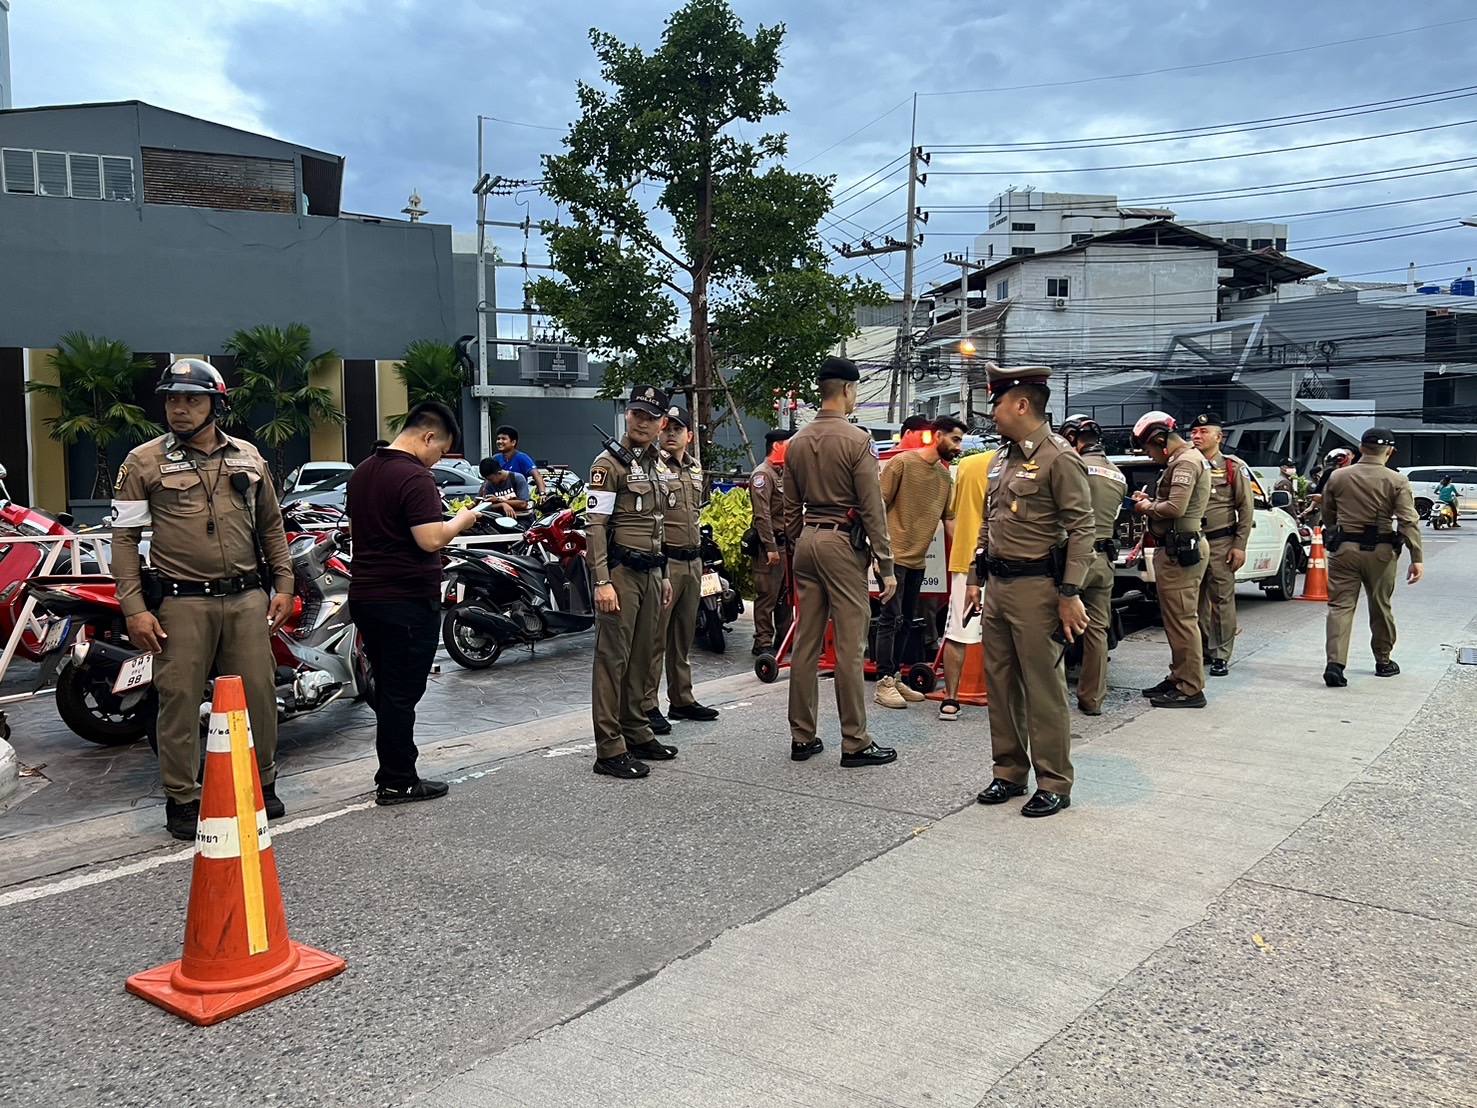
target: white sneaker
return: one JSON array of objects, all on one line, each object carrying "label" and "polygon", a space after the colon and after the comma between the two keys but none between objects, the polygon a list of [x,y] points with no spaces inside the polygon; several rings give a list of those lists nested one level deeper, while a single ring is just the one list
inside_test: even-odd
[{"label": "white sneaker", "polygon": [[877,681],[874,699],[876,703],[887,708],[900,709],[907,709],[908,703],[895,678],[889,676],[881,678]]}]

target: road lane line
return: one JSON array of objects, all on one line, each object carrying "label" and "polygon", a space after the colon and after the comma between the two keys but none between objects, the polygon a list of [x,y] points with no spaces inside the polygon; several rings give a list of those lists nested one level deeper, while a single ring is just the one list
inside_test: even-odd
[{"label": "road lane line", "polygon": [[[29,886],[0,893],[0,909],[51,897],[75,890],[105,883],[117,879],[151,871],[175,863],[189,861],[195,856],[195,848],[191,847],[171,854],[153,856],[123,865],[80,874],[43,885]],[[273,837],[312,827],[352,812],[366,810],[374,805],[373,799],[326,812],[299,818],[272,828]]]}]

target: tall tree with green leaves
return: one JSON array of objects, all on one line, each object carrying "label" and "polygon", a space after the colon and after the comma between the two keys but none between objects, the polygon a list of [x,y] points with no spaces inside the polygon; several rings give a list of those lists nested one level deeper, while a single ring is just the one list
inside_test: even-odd
[{"label": "tall tree with green leaves", "polygon": [[[317,423],[344,424],[345,416],[328,388],[311,384],[311,373],[322,363],[338,356],[333,350],[313,354],[310,328],[300,323],[292,323],[283,328],[265,324],[236,332],[225,344],[225,352],[234,356],[243,383],[229,392],[232,410],[227,422],[249,427],[258,440],[274,451],[273,472],[279,487],[285,475],[287,444],[295,438],[310,436]],[[253,426],[251,421],[265,416],[264,421]]]},{"label": "tall tree with green leaves", "polygon": [[[827,349],[855,332],[856,307],[886,301],[879,285],[829,273],[817,223],[831,207],[832,178],[785,170],[786,136],[745,131],[788,109],[774,90],[785,27],[760,27],[750,36],[725,0],[692,0],[668,19],[660,45],[649,54],[595,28],[589,33],[606,89],[580,83],[581,117],[570,126],[563,153],[544,158],[545,191],[566,214],[542,225],[558,276],[530,282],[531,297],[577,342],[610,361],[602,391],[613,397],[633,382],[678,384],[694,394],[695,413],[710,443],[714,409],[732,400],[754,417],[772,419],[773,389],[795,389],[813,399],[815,367]],[[686,336],[679,325],[685,308]]]},{"label": "tall tree with green leaves", "polygon": [[26,391],[47,397],[59,405],[60,415],[45,418],[51,439],[69,445],[86,438],[94,445],[95,474],[92,498],[105,500],[113,486],[107,448],[117,439],[137,443],[163,433],[162,427],[148,419],[144,408],[132,402],[137,383],[157,370],[152,360],[135,360],[130,349],[123,343],[74,331],[63,336],[50,360],[58,372],[58,382],[27,381]]}]

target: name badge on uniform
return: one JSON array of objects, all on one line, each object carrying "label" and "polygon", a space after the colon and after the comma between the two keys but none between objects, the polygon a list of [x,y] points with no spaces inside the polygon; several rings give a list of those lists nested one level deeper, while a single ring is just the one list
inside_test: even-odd
[{"label": "name badge on uniform", "polygon": [[189,470],[193,468],[193,464],[187,461],[176,462],[176,463],[161,465],[158,470],[162,474],[169,474]]},{"label": "name badge on uniform", "polygon": [[225,463],[228,467],[256,469],[254,460],[247,458],[240,459],[234,458],[226,458]]}]

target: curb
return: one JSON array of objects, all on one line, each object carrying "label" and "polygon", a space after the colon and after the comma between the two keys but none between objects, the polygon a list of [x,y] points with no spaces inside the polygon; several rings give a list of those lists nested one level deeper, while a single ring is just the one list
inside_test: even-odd
[{"label": "curb", "polygon": [[0,739],[0,805],[19,790],[19,763],[13,747],[6,740]]}]

